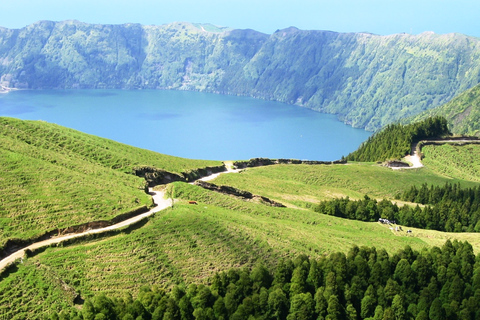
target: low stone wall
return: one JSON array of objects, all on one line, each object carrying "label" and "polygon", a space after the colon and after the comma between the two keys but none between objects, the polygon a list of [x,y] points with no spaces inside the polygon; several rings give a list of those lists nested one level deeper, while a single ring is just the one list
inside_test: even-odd
[{"label": "low stone wall", "polygon": [[146,192],[148,192],[148,187],[152,187],[161,184],[166,184],[177,181],[185,181],[184,177],[178,174],[168,172],[164,170],[153,167],[145,166],[135,167],[134,166],[133,171],[134,175],[144,178],[147,184],[146,188]]},{"label": "low stone wall", "polygon": [[204,177],[209,176],[213,174],[226,171],[227,169],[225,165],[221,165],[223,166],[218,166],[202,168],[197,169],[185,172],[182,173],[183,178],[184,176],[185,181],[190,182],[195,181]]},{"label": "low stone wall", "polygon": [[146,180],[147,186],[146,188],[151,187],[162,184],[166,184],[177,181],[187,182],[191,182],[210,175],[215,173],[222,172],[227,170],[225,165],[219,166],[200,168],[184,172],[180,174],[173,173],[160,169],[153,167],[148,166],[134,167],[132,172],[137,176],[144,178]]},{"label": "low stone wall", "polygon": [[254,158],[246,161],[237,161],[233,163],[234,167],[241,169],[249,167],[255,167],[271,165],[278,164],[296,164],[319,165],[343,164],[348,162],[346,160],[324,161],[298,160],[296,159],[280,159],[258,158]]},{"label": "low stone wall", "polygon": [[393,161],[387,161],[384,165],[385,167],[394,168],[401,168],[410,167],[408,163],[401,161],[395,160],[391,160]]},{"label": "low stone wall", "polygon": [[269,198],[253,194],[247,191],[240,190],[236,188],[229,186],[218,186],[214,184],[203,181],[197,180],[194,184],[208,190],[218,192],[223,194],[230,195],[240,198],[248,200],[258,200],[262,203],[274,207],[285,207],[284,205],[278,202],[269,199]]},{"label": "low stone wall", "polygon": [[421,150],[424,146],[431,145],[442,145],[448,143],[454,145],[461,146],[471,144],[480,144],[480,138],[475,136],[469,136],[463,137],[459,136],[461,137],[451,137],[443,139],[438,138],[440,139],[423,140],[419,141],[416,145],[414,145],[415,150],[422,160],[424,156]]}]

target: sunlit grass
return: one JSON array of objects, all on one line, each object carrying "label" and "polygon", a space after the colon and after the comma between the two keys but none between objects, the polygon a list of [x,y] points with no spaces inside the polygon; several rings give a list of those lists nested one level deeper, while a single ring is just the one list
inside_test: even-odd
[{"label": "sunlit grass", "polygon": [[422,153],[426,156],[423,160],[424,165],[431,169],[435,173],[451,178],[462,179],[471,181],[480,182],[480,145],[474,144],[470,144],[461,146],[448,144],[438,146],[434,145],[427,145],[422,148]]},{"label": "sunlit grass", "polygon": [[239,174],[222,175],[212,182],[219,185],[227,185],[269,197],[284,204],[305,207],[323,200],[348,196],[353,199],[361,199],[365,194],[380,199],[393,199],[398,194],[414,185],[420,185],[424,183],[431,184],[443,185],[447,182],[454,183],[458,182],[464,186],[473,186],[478,184],[458,179],[452,179],[439,174],[428,168],[408,170],[394,170],[372,163],[350,163],[346,165],[280,165],[251,168]]},{"label": "sunlit grass", "polygon": [[191,160],[164,155],[126,145],[41,121],[24,121],[11,118],[0,118],[0,163],[2,167],[0,178],[0,249],[7,239],[28,239],[37,237],[47,232],[93,221],[109,220],[119,215],[141,207],[152,205],[151,197],[145,193],[145,183],[143,179],[133,175],[133,167],[145,165],[177,173],[207,166],[221,165],[219,161],[207,161]]}]

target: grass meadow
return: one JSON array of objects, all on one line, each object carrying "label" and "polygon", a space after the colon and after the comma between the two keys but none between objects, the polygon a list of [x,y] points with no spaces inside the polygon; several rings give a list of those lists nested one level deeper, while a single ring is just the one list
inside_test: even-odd
[{"label": "grass meadow", "polygon": [[443,185],[447,182],[454,183],[458,182],[465,187],[475,186],[477,183],[459,178],[454,179],[437,173],[434,168],[429,168],[402,170],[394,170],[372,163],[352,163],[344,165],[281,165],[251,168],[239,174],[222,175],[211,182],[220,185],[227,185],[269,197],[286,205],[301,207],[307,207],[320,201],[347,196],[353,199],[361,199],[365,194],[378,199],[393,199],[397,193],[402,192],[414,185],[429,184]]},{"label": "grass meadow", "polygon": [[[338,251],[346,252],[353,246],[374,246],[378,249],[385,248],[390,254],[408,245],[417,250],[435,245],[441,246],[446,239],[470,240],[477,254],[480,249],[479,237],[464,233],[451,234],[413,229],[413,234],[397,233],[378,223],[367,223],[319,214],[309,210],[288,208],[276,208],[250,202],[206,190],[199,187],[180,182],[173,184],[175,196],[179,199],[173,208],[158,213],[139,229],[122,231],[113,236],[81,241],[75,244],[55,246],[26,259],[17,266],[18,270],[4,276],[0,284],[0,291],[4,293],[0,302],[0,315],[9,313],[11,302],[25,303],[40,312],[46,303],[51,303],[49,299],[41,300],[45,296],[57,296],[62,298],[51,305],[59,310],[64,305],[73,305],[74,297],[78,294],[85,298],[101,292],[120,297],[130,293],[135,296],[141,287],[154,285],[168,290],[173,284],[208,283],[214,272],[226,270],[232,267],[250,267],[260,262],[273,267],[281,257],[295,257],[303,253],[311,257],[317,257]],[[25,289],[28,297],[40,297],[29,300],[20,293]],[[199,205],[188,205],[190,199],[195,199]]]},{"label": "grass meadow", "polygon": [[471,181],[480,182],[480,145],[474,144],[457,145],[447,144],[442,145],[427,145],[422,148],[422,152],[426,157],[422,160],[424,165],[436,174],[453,179],[461,179]]},{"label": "grass meadow", "polygon": [[[350,163],[346,165],[280,165],[252,168],[236,174],[224,174],[211,182],[220,185],[228,185],[284,203],[288,208],[277,208],[224,195],[181,182],[172,183],[167,187],[177,200],[174,207],[157,213],[136,228],[128,228],[109,234],[57,245],[42,250],[18,263],[0,275],[0,319],[31,319],[42,318],[53,310],[74,306],[75,297],[88,298],[100,292],[119,297],[129,294],[135,296],[141,287],[154,285],[168,290],[175,284],[208,283],[215,272],[235,267],[250,267],[259,262],[272,267],[283,257],[295,257],[302,253],[314,258],[338,251],[347,252],[353,245],[383,248],[392,254],[407,245],[416,250],[432,246],[441,246],[448,239],[468,240],[472,245],[476,254],[480,253],[480,240],[477,234],[463,233],[447,233],[429,230],[412,229],[414,233],[395,232],[384,225],[343,219],[316,213],[308,208],[322,200],[340,197],[362,198],[365,194],[380,199],[389,199],[413,185],[459,183],[465,187],[478,185],[475,169],[477,148],[428,146],[424,148],[426,168],[395,171],[372,163]],[[0,210],[1,242],[10,237],[28,238],[48,229],[112,217],[127,210],[152,203],[143,190],[145,181],[130,174],[133,166],[146,165],[177,172],[221,164],[214,161],[197,161],[165,156],[87,135],[46,123],[0,118],[0,160],[5,169],[0,178],[1,202]],[[199,205],[188,205],[190,200],[196,201]]]},{"label": "grass meadow", "polygon": [[25,121],[9,118],[0,118],[0,163],[3,169],[0,178],[0,249],[8,239],[28,239],[37,237],[48,231],[64,228],[92,221],[109,220],[119,215],[136,209],[143,206],[152,206],[152,199],[144,192],[145,184],[144,179],[132,175],[133,166],[147,165],[177,173],[207,166],[220,165],[219,161],[199,161],[168,156],[145,150],[136,148],[55,125],[39,121]]}]

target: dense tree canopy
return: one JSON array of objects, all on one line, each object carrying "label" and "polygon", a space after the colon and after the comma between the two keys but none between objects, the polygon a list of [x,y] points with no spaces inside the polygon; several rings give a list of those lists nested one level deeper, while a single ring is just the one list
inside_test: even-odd
[{"label": "dense tree canopy", "polygon": [[407,125],[397,124],[390,124],[383,129],[372,136],[365,142],[358,149],[347,156],[347,160],[372,162],[375,161],[383,161],[393,159],[399,159],[411,152],[412,143],[425,139],[440,137],[450,134],[447,125],[446,119],[442,117],[432,117],[419,122]]},{"label": "dense tree canopy", "polygon": [[405,226],[451,232],[480,232],[480,187],[462,189],[458,184],[447,184],[443,187],[435,186],[428,187],[425,183],[419,188],[414,186],[396,197],[400,200],[422,204],[423,207],[399,206],[386,199],[379,201],[366,196],[361,200],[353,201],[349,197],[320,202],[314,209],[317,212],[344,218],[369,222],[377,221],[381,218],[389,220]]},{"label": "dense tree canopy", "polygon": [[280,261],[275,270],[268,270],[260,265],[251,270],[245,268],[216,273],[209,286],[192,284],[185,286],[176,286],[169,292],[155,288],[143,287],[134,301],[130,295],[120,298],[110,298],[102,294],[86,301],[81,311],[71,310],[52,315],[52,319],[134,319],[138,320],[177,319],[350,319],[480,319],[480,257],[475,257],[471,246],[468,242],[447,241],[442,248],[435,247],[417,252],[408,247],[391,256],[383,249],[353,247],[347,254],[335,253],[317,260],[310,259],[304,255],[298,257],[293,261],[288,259]]}]

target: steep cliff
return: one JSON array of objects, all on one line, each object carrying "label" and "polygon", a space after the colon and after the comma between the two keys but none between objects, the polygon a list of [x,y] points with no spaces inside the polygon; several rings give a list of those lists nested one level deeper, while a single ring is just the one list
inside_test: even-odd
[{"label": "steep cliff", "polygon": [[375,130],[386,124],[440,105],[480,82],[480,39],[459,34],[438,35],[431,33],[416,35],[401,34],[382,36],[363,33],[339,33],[327,31],[303,31],[292,27],[267,35],[251,30],[233,30],[197,24],[179,23],[157,26],[144,26],[136,24],[114,25],[95,25],[72,21],[56,22],[42,21],[18,30],[0,28],[0,86],[37,89],[46,88],[104,88],[196,90],[269,99],[308,107],[319,111],[336,114],[341,120],[354,126]]}]

